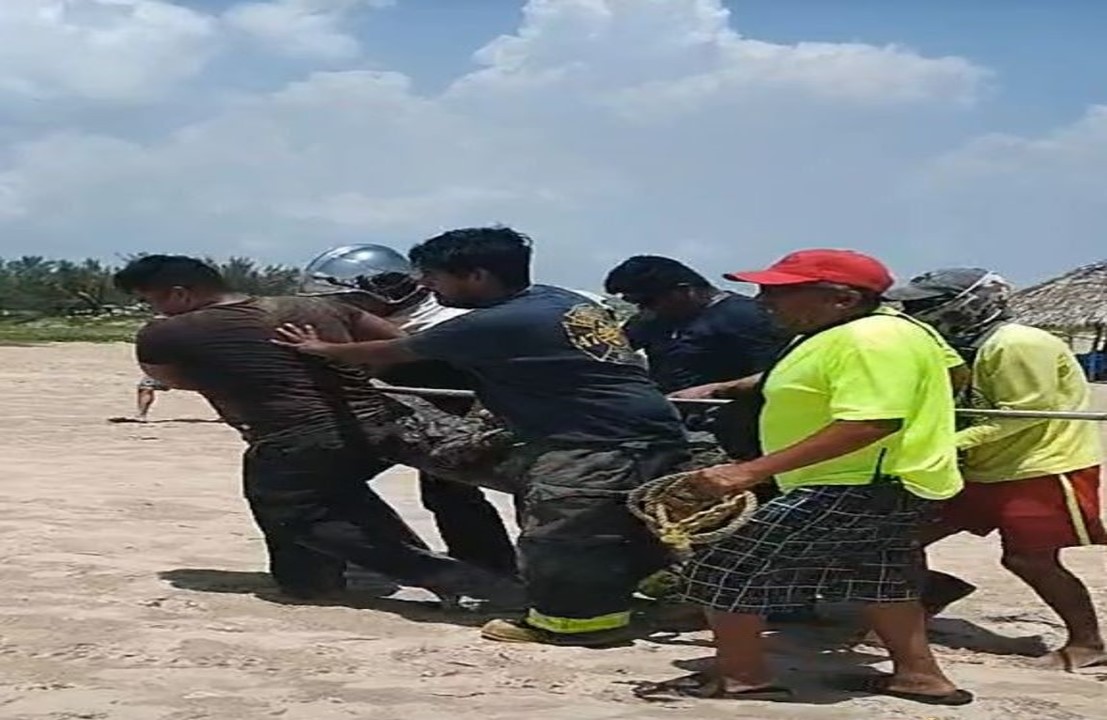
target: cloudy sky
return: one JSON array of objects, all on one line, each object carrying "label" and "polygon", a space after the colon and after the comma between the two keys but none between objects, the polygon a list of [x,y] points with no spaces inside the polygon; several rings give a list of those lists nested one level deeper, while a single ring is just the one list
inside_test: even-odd
[{"label": "cloudy sky", "polygon": [[301,263],[333,243],[385,242],[403,248],[446,227],[502,222],[534,236],[542,279],[595,288],[608,267],[629,254],[652,251],[683,258],[710,274],[761,264],[791,249],[808,246],[850,247],[878,253],[902,276],[937,265],[985,264],[1024,283],[1107,255],[1107,11],[1101,0],[970,2],[950,0],[395,0],[0,0],[0,255],[101,256],[141,251],[253,255],[269,261]]}]

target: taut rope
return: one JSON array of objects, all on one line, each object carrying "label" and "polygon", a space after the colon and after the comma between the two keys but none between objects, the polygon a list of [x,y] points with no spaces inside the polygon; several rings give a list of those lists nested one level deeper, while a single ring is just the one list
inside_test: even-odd
[{"label": "taut rope", "polygon": [[[1060,420],[1107,421],[1107,412],[1075,411],[1045,411],[998,409],[957,408],[955,412],[960,416],[1010,418],[1030,418]],[[375,385],[381,392],[404,395],[412,395],[424,397],[460,398],[475,398],[475,393],[469,390],[405,387],[380,384]],[[719,406],[729,404],[732,400],[720,399],[691,399],[669,398],[670,402],[677,405]]]}]

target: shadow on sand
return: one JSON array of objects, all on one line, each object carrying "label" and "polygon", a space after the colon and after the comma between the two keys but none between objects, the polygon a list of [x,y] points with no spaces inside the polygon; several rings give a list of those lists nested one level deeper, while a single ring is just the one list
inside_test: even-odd
[{"label": "shadow on sand", "polygon": [[[879,674],[867,667],[858,668],[856,663],[850,664],[849,654],[809,655],[780,654],[774,651],[774,664],[778,669],[777,682],[793,691],[791,696],[777,700],[741,700],[743,706],[757,702],[814,706],[833,705],[849,701],[864,694],[834,687],[845,679]],[[674,667],[687,673],[710,672],[714,659],[711,655],[687,660],[678,660],[671,662]],[[656,684],[650,681],[631,680],[626,682],[636,693],[647,689]],[[692,698],[642,697],[652,703],[690,702]]]},{"label": "shadow on sand", "polygon": [[1001,635],[967,620],[954,618],[939,618],[931,621],[929,634],[932,644],[955,650],[966,650],[1000,656],[1040,657],[1048,653],[1049,649],[1041,634],[1012,637]]},{"label": "shadow on sand", "polygon": [[[871,666],[889,660],[884,649],[863,645],[849,645],[857,636],[857,625],[852,623],[835,624],[823,623],[818,625],[787,624],[775,627],[766,638],[766,648],[778,673],[777,681],[792,690],[791,698],[765,702],[806,705],[833,705],[869,694],[842,688],[847,685],[856,686],[858,677],[881,675]],[[1041,638],[1036,636],[1012,638],[1002,636],[963,620],[935,621],[932,631],[935,644],[997,655],[1023,655],[1040,654],[1046,650]],[[689,646],[714,647],[710,639],[670,633],[657,633],[649,640],[662,644]],[[709,672],[714,664],[713,654],[692,659],[672,661],[673,666],[688,673]],[[647,681],[627,681],[637,692],[655,684]],[[689,702],[686,698],[662,697],[651,702]]]},{"label": "shadow on sand", "polygon": [[142,421],[132,417],[120,417],[107,418],[107,422],[113,424],[157,425],[158,424],[217,424],[222,422],[221,420],[205,418],[178,418],[162,419]]},{"label": "shadow on sand", "polygon": [[[858,613],[839,607],[831,607],[823,612],[818,623],[787,623],[769,626],[774,633],[770,636],[772,644],[804,651],[808,653],[855,653],[856,659],[870,658],[872,663],[887,659],[886,653],[882,648],[859,643],[861,619]],[[956,618],[938,618],[931,621],[929,629],[930,642],[934,645],[953,650],[964,650],[998,656],[1040,657],[1048,652],[1048,647],[1040,633],[1013,637],[1002,635],[968,620]],[[675,633],[658,632],[652,639],[661,644],[684,646],[714,647],[710,639]]]},{"label": "shadow on sand", "polygon": [[206,569],[184,568],[159,572],[158,577],[175,588],[197,592],[252,595],[265,602],[289,606],[342,607],[388,613],[414,622],[450,624],[465,627],[479,627],[493,617],[502,617],[504,612],[486,613],[444,606],[428,592],[423,590],[404,588],[381,576],[356,570],[349,573],[350,588],[344,592],[323,598],[297,598],[282,594],[267,573]]}]

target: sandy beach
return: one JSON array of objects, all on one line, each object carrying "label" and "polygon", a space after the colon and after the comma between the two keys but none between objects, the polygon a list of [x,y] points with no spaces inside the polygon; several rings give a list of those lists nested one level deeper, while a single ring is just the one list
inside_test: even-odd
[{"label": "sandy beach", "polygon": [[[475,628],[484,618],[443,614],[425,594],[368,583],[343,606],[292,605],[275,596],[263,572],[264,550],[238,491],[240,440],[194,395],[178,392],[160,396],[149,425],[111,424],[106,418],[132,413],[136,368],[128,345],[66,345],[0,348],[0,441],[6,469],[0,491],[0,718],[7,720],[286,720],[527,718],[531,720],[613,720],[617,718],[781,719],[1064,720],[1107,717],[1107,667],[1071,675],[1034,669],[1032,657],[1061,639],[1059,624],[1030,591],[999,568],[995,539],[957,537],[938,546],[935,565],[980,585],[979,592],[933,623],[933,638],[950,674],[979,700],[963,709],[931,708],[894,700],[841,695],[820,684],[820,679],[859,663],[885,668],[880,652],[844,653],[827,649],[839,629],[791,631],[774,638],[775,658],[784,679],[798,689],[798,702],[778,704],[713,701],[647,704],[631,697],[633,682],[671,677],[710,655],[704,634],[660,638],[623,648],[591,650],[496,645],[479,640]],[[428,514],[419,506],[410,472],[397,470],[376,484],[428,538],[435,538]],[[1091,585],[1101,614],[1107,615],[1107,564],[1102,548],[1070,550],[1066,559]]]}]

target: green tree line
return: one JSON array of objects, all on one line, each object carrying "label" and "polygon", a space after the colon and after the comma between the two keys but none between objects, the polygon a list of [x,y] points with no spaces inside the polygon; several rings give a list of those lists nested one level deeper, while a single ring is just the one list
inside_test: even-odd
[{"label": "green tree line", "polygon": [[[0,312],[9,315],[52,316],[142,313],[142,309],[133,299],[115,289],[111,278],[120,267],[94,259],[75,260],[55,260],[33,255],[12,259],[0,259]],[[279,295],[293,292],[299,279],[299,270],[281,265],[262,265],[250,258],[233,257],[224,262],[207,259],[211,264],[218,268],[233,288],[241,292],[259,295]]]}]

